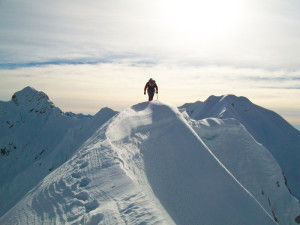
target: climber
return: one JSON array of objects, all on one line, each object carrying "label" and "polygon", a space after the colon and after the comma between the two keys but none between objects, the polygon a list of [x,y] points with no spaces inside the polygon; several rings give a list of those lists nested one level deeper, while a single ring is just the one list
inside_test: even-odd
[{"label": "climber", "polygon": [[144,90],[144,95],[146,95],[146,89],[148,89],[147,92],[148,92],[149,100],[150,101],[154,100],[153,99],[153,98],[155,91],[157,95],[158,93],[158,86],[156,84],[155,79],[154,81],[151,77],[148,82],[146,84]]}]

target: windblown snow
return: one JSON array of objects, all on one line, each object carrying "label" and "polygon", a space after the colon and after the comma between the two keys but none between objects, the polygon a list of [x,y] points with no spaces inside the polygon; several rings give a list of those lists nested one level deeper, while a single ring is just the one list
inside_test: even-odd
[{"label": "windblown snow", "polygon": [[28,87],[14,95],[11,102],[0,102],[0,145],[1,149],[0,162],[0,224],[229,224],[297,224],[300,212],[299,201],[289,193],[286,180],[278,163],[268,149],[257,141],[239,121],[234,119],[207,118],[202,120],[192,120],[185,111],[180,112],[176,107],[160,101],[146,102],[135,105],[118,113],[108,108],[102,109],[95,117],[62,113],[49,99],[46,94]]},{"label": "windblown snow", "polygon": [[205,102],[197,102],[183,105],[181,108],[187,111],[190,117],[196,120],[200,120],[211,117],[220,119],[233,118],[239,121],[255,139],[258,142],[266,147],[274,157],[282,169],[287,179],[289,187],[293,195],[300,199],[300,132],[293,127],[279,115],[274,112],[261,107],[254,104],[244,97],[237,97],[233,95],[228,95],[224,96],[210,96]]}]

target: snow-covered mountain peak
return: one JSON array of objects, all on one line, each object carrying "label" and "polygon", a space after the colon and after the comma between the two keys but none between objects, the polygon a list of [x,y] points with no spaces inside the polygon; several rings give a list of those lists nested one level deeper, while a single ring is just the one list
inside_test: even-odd
[{"label": "snow-covered mountain peak", "polygon": [[[217,96],[211,95],[213,96],[208,97],[208,99],[203,102],[203,104],[209,106],[209,105],[212,106],[217,109],[218,108],[223,108],[229,109],[236,106],[243,108],[249,108],[249,104],[250,106],[252,104],[249,99],[243,96],[238,96],[231,94],[226,94],[228,95]],[[198,104],[195,104],[199,102],[197,102],[193,105],[197,107]]]},{"label": "snow-covered mountain peak", "polygon": [[28,191],[36,185],[39,181],[65,162],[77,149],[81,145],[104,123],[116,114],[117,112],[107,109],[95,116],[83,116],[80,120],[78,115],[70,113],[70,115],[62,113],[60,109],[54,106],[47,95],[30,87],[27,87],[22,90],[15,93],[9,102],[0,101],[0,203],[0,218],[5,211],[11,207]]},{"label": "snow-covered mountain peak", "polygon": [[231,94],[227,94],[229,95],[225,95],[221,96],[221,98],[220,102],[224,102],[228,104],[236,103],[237,104],[247,104],[251,103],[249,99],[243,96],[238,96]]},{"label": "snow-covered mountain peak", "polygon": [[96,117],[100,115],[109,114],[112,112],[116,112],[110,108],[106,107],[102,108],[95,114],[95,118]]},{"label": "snow-covered mountain peak", "polygon": [[49,100],[49,98],[44,92],[38,91],[33,88],[29,86],[27,87],[26,87],[20,91],[16,92],[12,97],[12,101],[17,105],[23,105],[32,102],[38,102],[44,100]]},{"label": "snow-covered mountain peak", "polygon": [[300,132],[292,126],[279,115],[272,111],[259,106],[253,103],[245,97],[238,97],[234,95],[225,95],[221,96],[211,96],[201,104],[201,102],[198,102],[186,104],[180,107],[180,111],[185,111],[192,118],[196,120],[200,120],[212,117],[221,119],[232,118],[238,120],[257,141],[267,147],[268,149],[279,163],[285,174],[292,193],[298,198],[300,198],[300,185],[299,181],[300,172],[299,168],[300,154]]},{"label": "snow-covered mountain peak", "polygon": [[28,86],[23,89],[22,90],[17,92],[13,95],[11,100],[16,106],[20,106],[24,108],[30,110],[28,111],[42,114],[45,113],[51,109],[57,108],[56,109],[61,112],[59,109],[54,106],[53,102],[49,100],[49,98],[44,92],[35,90],[34,88]]}]

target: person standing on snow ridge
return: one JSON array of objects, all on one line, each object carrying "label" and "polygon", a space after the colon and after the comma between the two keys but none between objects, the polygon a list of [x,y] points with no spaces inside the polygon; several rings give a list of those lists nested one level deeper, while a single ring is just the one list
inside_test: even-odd
[{"label": "person standing on snow ridge", "polygon": [[148,88],[147,93],[148,91],[149,101],[152,101],[153,99],[153,97],[156,89],[156,94],[158,94],[158,86],[156,84],[155,79],[154,81],[151,77],[150,79],[146,84],[144,90],[144,95],[146,95],[146,88],[147,90]]}]

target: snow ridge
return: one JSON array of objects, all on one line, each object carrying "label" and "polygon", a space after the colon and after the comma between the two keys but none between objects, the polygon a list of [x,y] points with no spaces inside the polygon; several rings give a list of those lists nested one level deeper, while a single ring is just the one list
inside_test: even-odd
[{"label": "snow ridge", "polygon": [[19,201],[29,190],[39,183],[42,179],[69,159],[74,153],[95,131],[95,130],[118,112],[111,110],[100,110],[96,116],[80,120],[66,116],[49,99],[47,95],[32,88],[28,87],[14,94],[11,101],[7,102],[0,102],[0,147],[1,151],[0,156],[0,216]]},{"label": "snow ridge", "polygon": [[[49,99],[45,93],[38,92],[31,88],[26,88],[14,96],[11,102],[0,102],[0,128],[6,132],[0,134],[0,143],[1,151],[5,148],[0,156],[0,224],[229,224],[297,224],[300,208],[296,199],[290,194],[280,167],[270,151],[248,132],[247,127],[235,119],[226,119],[228,105],[232,103],[234,96],[210,97],[210,103],[227,102],[227,105],[209,106],[214,111],[213,107],[219,107],[218,115],[224,115],[225,119],[213,118],[198,120],[190,119],[189,110],[179,110],[174,106],[160,101],[144,102],[133,106],[118,113],[108,108],[103,108],[93,117],[62,113]],[[197,112],[201,113],[207,103],[197,102]],[[243,98],[242,102],[247,106],[247,99]],[[234,108],[240,103],[234,102]]]},{"label": "snow ridge", "polygon": [[273,216],[274,220],[280,224],[295,224],[295,219],[299,214],[299,202],[290,193],[280,167],[274,158],[266,148],[257,142],[237,120],[233,119],[225,119],[210,118],[197,121],[189,119],[189,123],[216,156],[236,178],[251,194],[261,204],[263,208],[267,210],[269,214]]},{"label": "snow ridge", "polygon": [[300,131],[297,130],[280,116],[274,112],[263,108],[252,103],[251,101],[244,97],[237,97],[233,95],[226,95],[224,96],[210,96],[207,100],[200,104],[199,102],[187,104],[180,107],[180,111],[186,111],[189,116],[195,120],[199,120],[212,117],[222,119],[233,118],[239,121],[255,139],[258,142],[264,145],[271,153],[278,162],[284,173],[289,188],[295,197],[300,198],[300,183],[299,179],[300,175],[300,168],[299,164],[300,158]]}]

